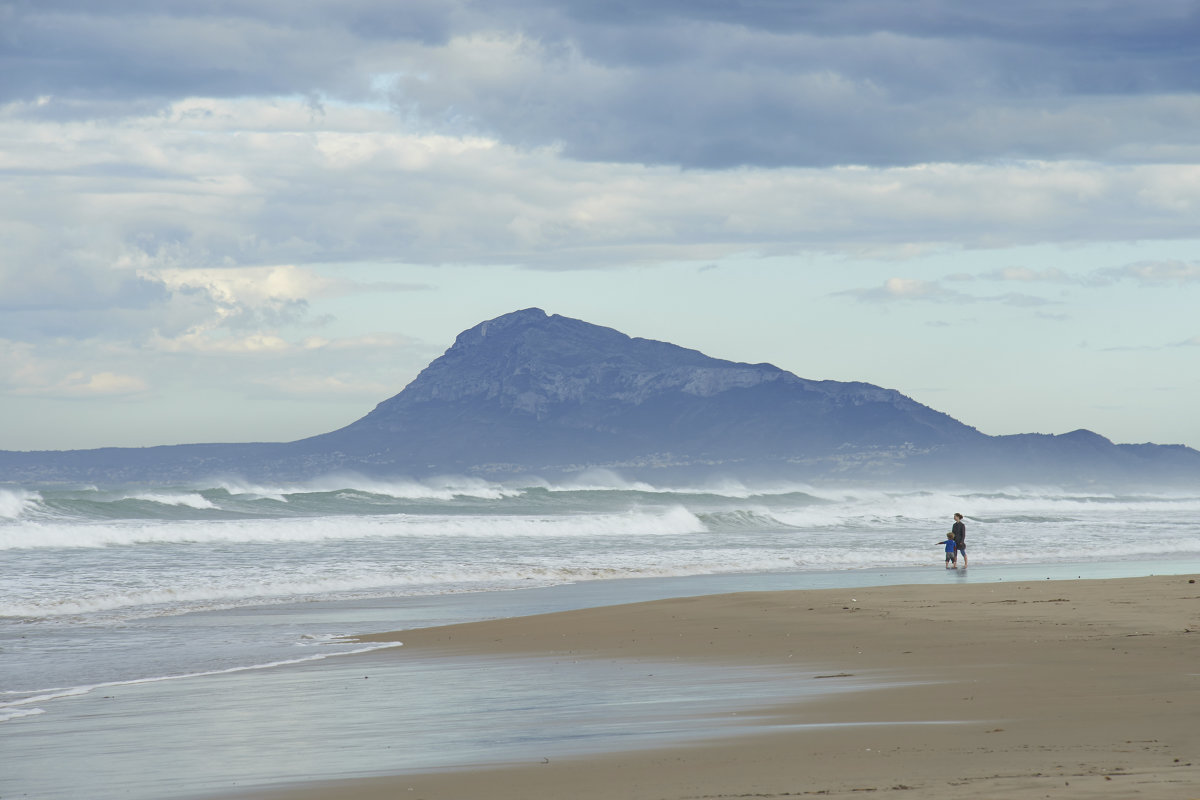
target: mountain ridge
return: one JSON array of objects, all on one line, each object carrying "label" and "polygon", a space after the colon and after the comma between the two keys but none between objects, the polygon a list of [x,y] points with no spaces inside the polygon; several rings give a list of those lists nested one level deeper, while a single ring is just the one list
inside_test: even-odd
[{"label": "mountain ridge", "polygon": [[32,453],[0,452],[0,481],[187,481],[222,474],[262,480],[301,480],[339,471],[415,478],[449,473],[503,478],[562,475],[590,467],[614,468],[641,478],[686,479],[714,476],[864,483],[981,482],[989,483],[1052,482],[1063,484],[1186,482],[1200,479],[1200,452],[1178,445],[1117,445],[1092,431],[993,437],[893,390],[867,383],[808,380],[771,364],[726,361],[671,343],[632,337],[610,328],[528,307],[481,323],[458,334],[453,344],[400,392],[343,428],[292,442],[191,445]]}]

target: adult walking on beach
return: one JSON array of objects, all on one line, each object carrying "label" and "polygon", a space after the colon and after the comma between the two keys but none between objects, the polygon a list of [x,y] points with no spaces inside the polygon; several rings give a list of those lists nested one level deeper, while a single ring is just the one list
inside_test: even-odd
[{"label": "adult walking on beach", "polygon": [[967,568],[967,554],[965,544],[965,536],[966,530],[961,513],[955,513],[951,534],[956,544],[956,552],[961,555],[963,562],[963,568]]}]

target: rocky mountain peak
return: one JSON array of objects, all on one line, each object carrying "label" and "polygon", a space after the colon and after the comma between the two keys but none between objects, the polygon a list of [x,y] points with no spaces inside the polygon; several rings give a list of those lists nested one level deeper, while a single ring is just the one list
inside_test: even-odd
[{"label": "rocky mountain peak", "polygon": [[541,309],[532,307],[503,315],[493,319],[484,321],[458,335],[454,343],[447,352],[465,351],[482,345],[489,335],[494,338],[507,332],[511,334],[515,330],[544,325],[551,317]]},{"label": "rocky mountain peak", "polygon": [[739,387],[744,388],[784,378],[798,379],[769,364],[749,365],[712,358],[699,352],[664,342],[632,337],[608,328],[530,308],[491,319],[463,332],[444,355],[430,364],[402,393],[406,403],[458,401],[470,398],[498,400],[502,407],[538,415],[550,405],[604,399],[635,405],[658,393],[675,390],[702,397]]}]

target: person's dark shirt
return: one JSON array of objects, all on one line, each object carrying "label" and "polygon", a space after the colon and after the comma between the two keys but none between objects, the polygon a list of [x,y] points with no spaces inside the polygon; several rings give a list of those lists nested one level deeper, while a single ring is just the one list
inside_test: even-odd
[{"label": "person's dark shirt", "polygon": [[952,527],[952,534],[957,544],[963,544],[965,539],[965,524],[961,521],[955,521]]}]

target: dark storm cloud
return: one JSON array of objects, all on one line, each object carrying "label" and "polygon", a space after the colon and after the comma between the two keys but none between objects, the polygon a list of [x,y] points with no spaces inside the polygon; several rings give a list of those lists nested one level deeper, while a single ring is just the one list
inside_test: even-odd
[{"label": "dark storm cloud", "polygon": [[634,2],[503,0],[484,2],[353,0],[349,2],[78,2],[46,1],[0,4],[0,102],[52,96],[75,103],[45,107],[40,113],[108,114],[191,95],[224,97],[293,94],[355,101],[367,98],[379,76],[392,76],[391,99],[397,109],[428,129],[487,134],[518,145],[556,145],[573,158],[706,167],[855,164],[880,165],[1001,159],[1173,160],[1193,156],[1200,117],[1193,94],[1200,88],[1200,16],[1195,2],[1014,2],[997,4],[938,1],[833,0],[810,2]]}]

